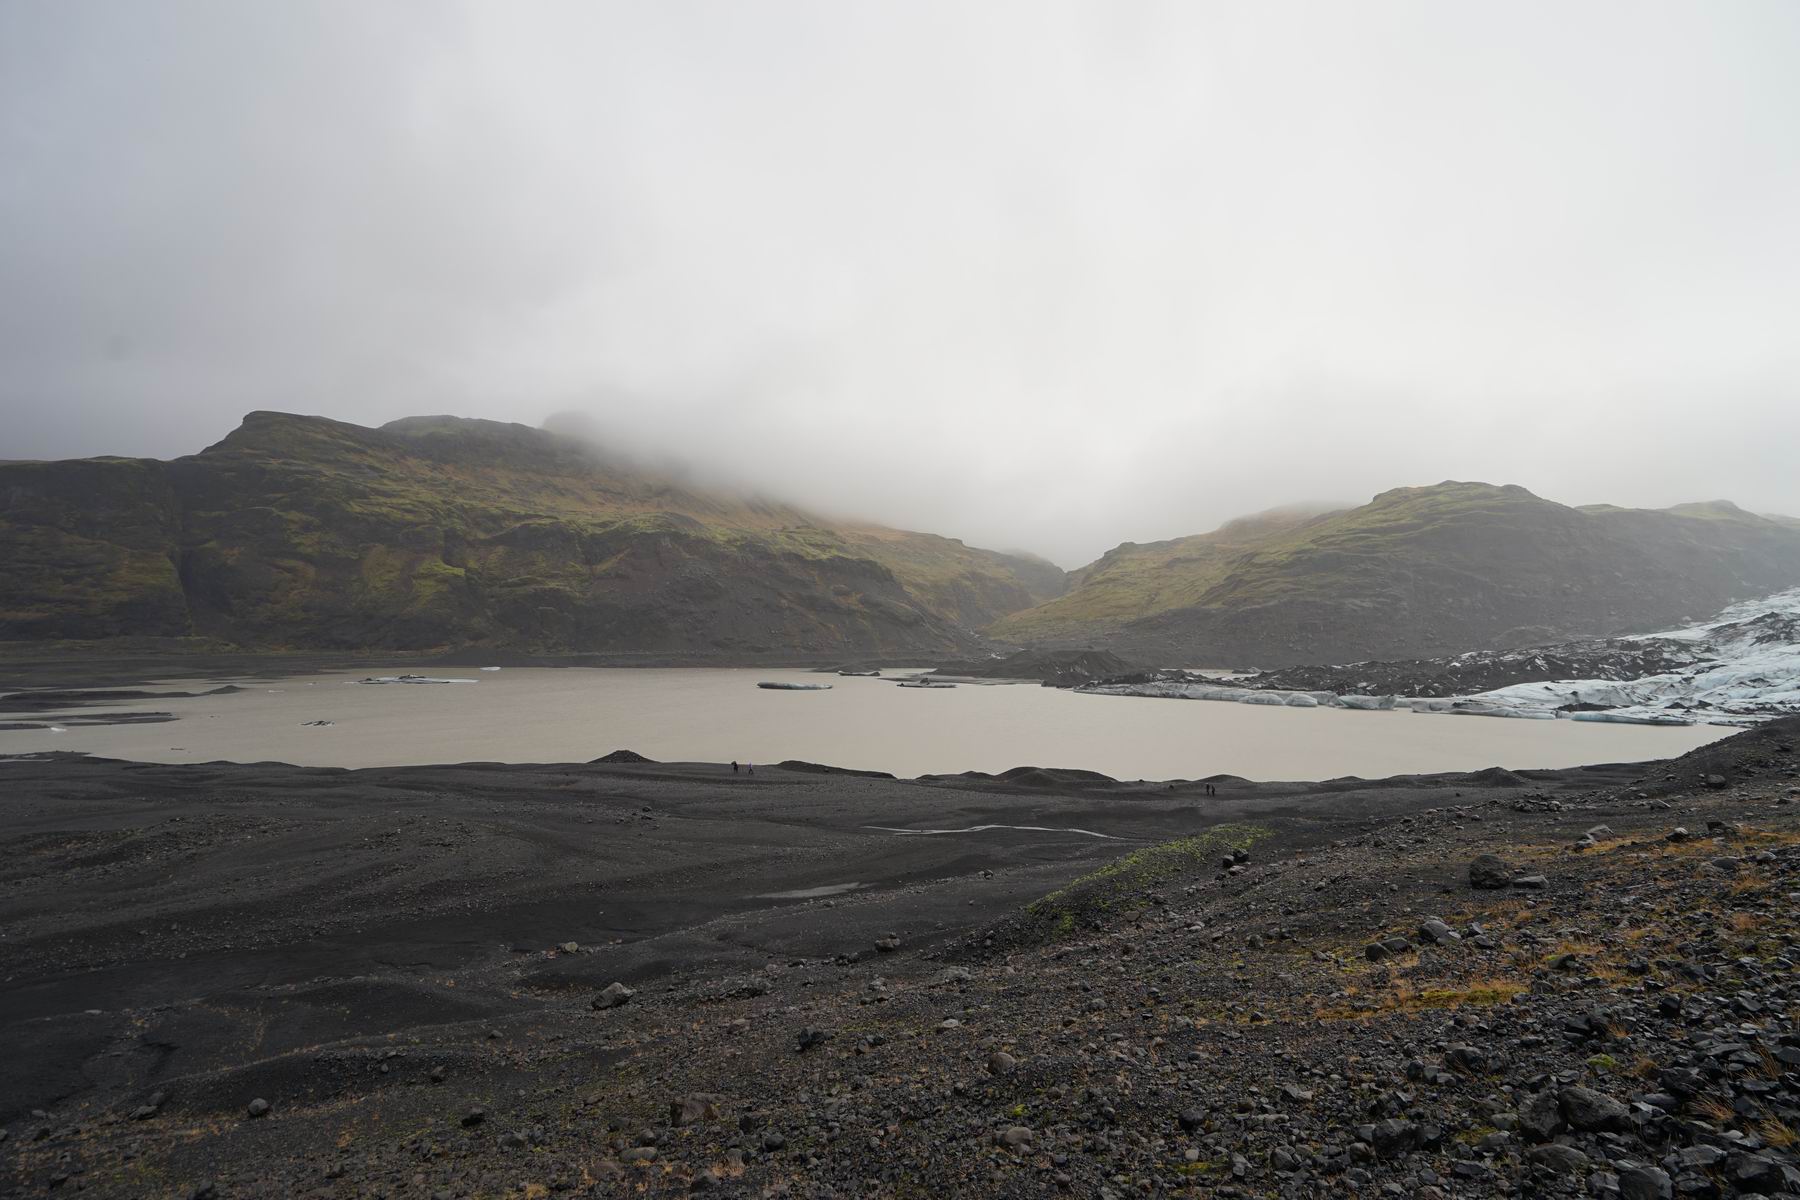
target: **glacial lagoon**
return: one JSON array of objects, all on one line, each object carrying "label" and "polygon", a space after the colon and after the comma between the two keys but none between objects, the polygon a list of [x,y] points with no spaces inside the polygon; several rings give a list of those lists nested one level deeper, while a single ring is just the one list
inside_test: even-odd
[{"label": "glacial lagoon", "polygon": [[[1669,728],[1262,706],[1084,694],[1026,684],[964,685],[951,689],[902,689],[889,678],[845,678],[792,669],[437,669],[430,674],[464,683],[364,685],[359,679],[421,668],[372,665],[367,670],[267,679],[184,680],[148,686],[190,692],[231,683],[242,690],[219,695],[139,700],[70,711],[87,720],[106,712],[168,712],[174,721],[106,725],[55,723],[55,714],[8,715],[0,697],[0,722],[54,723],[56,728],[0,730],[0,755],[58,750],[149,762],[278,761],[302,765],[360,767],[477,761],[578,763],[624,748],[660,760],[771,763],[793,759],[911,776],[972,770],[997,772],[1021,765],[1082,768],[1124,779],[1198,778],[1224,773],[1262,780],[1309,780],[1508,767],[1548,768],[1671,757],[1735,732],[1719,725]],[[832,683],[829,691],[759,690],[762,682]]]}]

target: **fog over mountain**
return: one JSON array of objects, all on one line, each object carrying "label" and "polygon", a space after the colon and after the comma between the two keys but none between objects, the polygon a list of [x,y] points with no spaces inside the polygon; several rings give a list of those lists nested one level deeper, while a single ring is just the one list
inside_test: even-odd
[{"label": "fog over mountain", "polygon": [[1725,495],[1752,510],[1800,512],[1800,221],[1800,9],[1789,3],[1328,4],[304,3],[61,0],[0,6],[0,458],[192,453],[253,408],[308,412],[366,424],[439,411],[531,423],[571,412],[606,439],[810,505],[1080,564],[1117,542],[1192,534],[1239,514],[1303,498],[1358,503],[1386,487],[1455,478],[1521,484],[1553,500],[1658,506]]}]

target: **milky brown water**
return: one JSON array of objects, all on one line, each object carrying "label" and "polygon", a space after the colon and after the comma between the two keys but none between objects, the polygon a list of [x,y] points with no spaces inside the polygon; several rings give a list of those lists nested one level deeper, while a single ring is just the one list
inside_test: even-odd
[{"label": "milky brown water", "polygon": [[[775,762],[790,758],[911,775],[968,770],[996,772],[1020,765],[1085,768],[1128,779],[1195,778],[1222,772],[1268,781],[1505,768],[1556,767],[1671,757],[1735,731],[1722,727],[1671,728],[1298,708],[1087,695],[1030,685],[964,686],[943,690],[902,689],[889,680],[822,676],[801,671],[696,669],[570,669],[444,670],[433,674],[476,680],[462,684],[369,686],[354,680],[399,669],[256,681],[220,679],[248,690],[223,696],[130,702],[121,711],[167,710],[181,719],[163,724],[68,728],[66,732],[0,730],[0,754],[56,749],[150,762],[268,761],[349,767],[479,761],[540,762],[585,761],[624,747],[660,760]],[[830,692],[792,692],[757,689],[756,681],[832,682]],[[189,680],[165,685],[173,690],[202,690]]]}]

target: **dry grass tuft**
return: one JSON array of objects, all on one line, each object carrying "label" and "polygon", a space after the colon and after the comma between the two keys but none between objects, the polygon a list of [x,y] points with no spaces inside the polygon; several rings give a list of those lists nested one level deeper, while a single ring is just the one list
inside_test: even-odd
[{"label": "dry grass tuft", "polygon": [[1696,1099],[1693,1103],[1694,1110],[1701,1115],[1715,1122],[1727,1122],[1735,1118],[1735,1111],[1730,1104],[1716,1097],[1709,1096]]},{"label": "dry grass tuft", "polygon": [[1505,978],[1477,978],[1453,985],[1420,986],[1406,979],[1395,980],[1385,991],[1364,997],[1362,1006],[1331,1006],[1319,1008],[1318,1019],[1353,1019],[1400,1013],[1408,1013],[1465,1007],[1489,1007],[1505,1003],[1531,988],[1528,981]]}]

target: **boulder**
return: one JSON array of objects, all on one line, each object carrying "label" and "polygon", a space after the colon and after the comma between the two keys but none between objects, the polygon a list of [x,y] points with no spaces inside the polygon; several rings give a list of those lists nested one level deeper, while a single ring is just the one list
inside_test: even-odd
[{"label": "boulder", "polygon": [[1542,1092],[1530,1097],[1520,1106],[1518,1114],[1518,1129],[1530,1141],[1547,1142],[1566,1127],[1560,1103],[1557,1096],[1549,1092]]},{"label": "boulder", "polygon": [[592,1001],[592,1007],[597,1010],[604,1010],[623,1005],[629,1002],[636,994],[635,990],[615,981],[602,990]]},{"label": "boulder", "polygon": [[1369,1140],[1377,1155],[1384,1159],[1395,1158],[1419,1148],[1423,1141],[1421,1129],[1416,1123],[1393,1118],[1389,1118],[1375,1124]]},{"label": "boulder", "polygon": [[1562,1115],[1571,1128],[1586,1132],[1625,1132],[1630,1129],[1629,1112],[1623,1104],[1602,1093],[1583,1087],[1568,1087],[1561,1091],[1558,1098]]},{"label": "boulder", "polygon": [[1495,854],[1484,853],[1472,860],[1468,866],[1468,880],[1471,886],[1478,889],[1496,889],[1505,888],[1510,883],[1513,873],[1511,868]]},{"label": "boulder", "polygon": [[670,1101],[670,1125],[681,1127],[719,1118],[723,1097],[707,1093],[691,1093]]},{"label": "boulder", "polygon": [[1638,1166],[1621,1171],[1618,1180],[1618,1189],[1621,1200],[1672,1200],[1674,1194],[1671,1177],[1664,1171],[1656,1167]]},{"label": "boulder", "polygon": [[1558,1174],[1573,1175],[1585,1171],[1589,1166],[1591,1161],[1587,1155],[1574,1147],[1553,1142],[1533,1147],[1527,1153],[1526,1158],[1534,1164]]},{"label": "boulder", "polygon": [[1431,917],[1423,921],[1419,928],[1419,934],[1422,940],[1439,945],[1443,945],[1461,941],[1460,935],[1450,928],[1447,923],[1436,917]]}]

